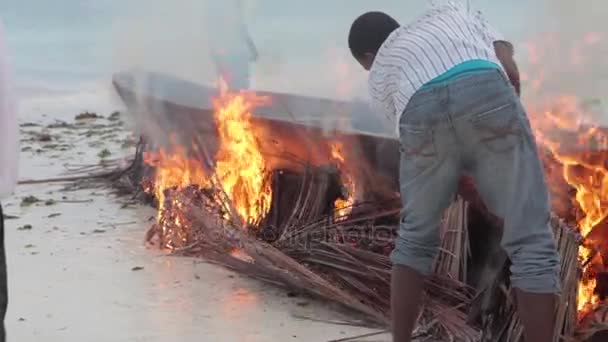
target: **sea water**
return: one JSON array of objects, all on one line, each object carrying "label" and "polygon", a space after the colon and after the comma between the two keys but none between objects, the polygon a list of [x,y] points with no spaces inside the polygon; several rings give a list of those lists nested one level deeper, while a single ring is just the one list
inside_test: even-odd
[{"label": "sea water", "polygon": [[89,110],[107,110],[111,108],[109,85],[111,46],[109,28],[121,1],[56,0],[52,1],[16,0],[2,0],[0,4],[0,19],[4,22],[11,58],[15,73],[22,117],[39,116],[43,115],[64,120],[68,115],[73,117],[78,111]]},{"label": "sea water", "polygon": [[[209,83],[217,77],[205,46],[206,36],[219,34],[214,28],[205,25],[205,0],[1,0],[0,5],[0,18],[4,23],[18,85],[21,114],[25,118],[67,119],[84,110],[106,112],[122,107],[111,86],[112,74],[125,69],[137,68],[156,70],[201,83]],[[346,40],[349,27],[355,17],[368,10],[384,10],[405,23],[424,10],[427,1],[377,0],[371,8],[368,0],[342,0],[330,1],[316,0],[287,2],[279,0],[245,0],[243,7],[248,28],[259,52],[259,59],[252,67],[252,88],[350,100],[355,99],[366,100],[366,75],[351,57]],[[526,29],[526,20],[531,23],[531,6],[522,0],[513,1],[511,7],[489,0],[474,1],[507,36],[521,37]],[[217,4],[231,1],[209,0]]]}]

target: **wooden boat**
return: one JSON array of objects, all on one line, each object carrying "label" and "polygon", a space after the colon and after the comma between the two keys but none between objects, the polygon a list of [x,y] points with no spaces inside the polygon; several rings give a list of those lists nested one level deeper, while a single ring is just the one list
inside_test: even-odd
[{"label": "wooden boat", "polygon": [[[259,95],[270,96],[271,104],[254,109],[253,119],[262,151],[265,155],[270,168],[299,171],[306,164],[317,166],[333,163],[330,145],[338,141],[342,142],[347,171],[352,172],[365,189],[394,194],[398,188],[399,145],[393,134],[392,127],[385,120],[374,115],[366,104],[271,92],[255,91]],[[213,155],[218,146],[217,132],[212,109],[212,98],[218,94],[216,89],[159,73],[135,71],[116,74],[113,81],[115,88],[136,120],[136,127],[143,130],[142,134],[160,143],[168,141],[172,133],[182,145],[203,144]],[[561,166],[552,158],[550,153],[541,146],[541,152],[548,174],[552,166],[557,166],[558,177],[554,179],[550,187],[554,198],[561,200],[569,197],[570,188],[561,177]],[[562,146],[572,154],[589,161],[604,160],[607,152],[602,146],[594,147],[588,144],[573,144]],[[557,134],[559,141],[576,142],[579,132],[550,132]],[[608,130],[599,127],[598,134],[608,137]],[[567,210],[555,208],[563,218]]]},{"label": "wooden boat", "polygon": [[[347,163],[346,167],[356,173],[358,179],[364,179],[376,188],[384,188],[393,193],[397,190],[398,152],[398,142],[393,136],[392,128],[381,119],[374,116],[366,104],[263,91],[256,91],[256,95],[267,96],[271,98],[270,104],[256,108],[252,114],[252,118],[261,149],[272,169],[299,169],[308,164],[316,166],[332,163],[331,144],[340,142]],[[141,134],[158,143],[166,143],[171,135],[182,145],[189,145],[193,142],[204,145],[212,155],[218,148],[217,130],[212,109],[212,98],[218,94],[216,89],[162,74],[153,72],[131,71],[116,74],[113,79],[114,87],[135,119],[135,123]]]}]

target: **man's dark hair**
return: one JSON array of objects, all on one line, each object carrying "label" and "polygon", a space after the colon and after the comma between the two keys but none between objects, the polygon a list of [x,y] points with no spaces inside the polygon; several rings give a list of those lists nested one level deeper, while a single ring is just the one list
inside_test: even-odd
[{"label": "man's dark hair", "polygon": [[348,42],[351,52],[355,58],[361,57],[366,53],[377,53],[381,46],[391,33],[400,26],[396,20],[385,13],[381,12],[367,12],[357,18],[352,25],[349,33]]}]

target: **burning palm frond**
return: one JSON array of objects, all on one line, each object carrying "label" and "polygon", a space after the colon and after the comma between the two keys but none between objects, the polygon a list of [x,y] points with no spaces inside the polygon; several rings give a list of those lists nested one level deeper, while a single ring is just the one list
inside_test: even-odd
[{"label": "burning palm frond", "polygon": [[[325,159],[299,160],[287,150],[272,156],[260,152],[262,143],[250,119],[251,105],[245,92],[217,98],[215,112],[220,143],[216,148],[198,136],[190,148],[180,144],[152,148],[140,143],[133,165],[129,169],[112,174],[113,183],[138,193],[144,192],[155,201],[159,210],[156,224],[148,231],[147,240],[178,254],[197,256],[271,283],[333,300],[364,315],[369,325],[387,327],[389,318],[391,265],[388,255],[392,249],[399,222],[399,200],[373,177],[359,184],[360,168],[351,166],[342,142],[328,139]],[[522,327],[515,312],[509,281],[508,258],[499,246],[503,222],[487,211],[475,193],[471,191],[455,202],[446,213],[441,230],[443,244],[434,267],[434,276],[429,279],[416,334],[440,340],[463,341],[521,341]],[[594,200],[598,194],[577,198],[585,215],[581,218],[568,217],[568,225],[554,217],[551,222],[562,259],[562,299],[556,313],[556,335],[562,339],[595,337],[606,321],[603,307],[596,305],[606,293],[592,293],[608,283],[595,271],[602,270],[601,249],[591,234],[583,239],[570,227],[591,217],[599,202]],[[576,187],[577,194],[585,194],[598,183],[606,172],[599,170],[597,181],[574,173],[565,175],[569,185]],[[268,163],[272,158],[286,160],[299,166],[295,170],[270,167]],[[563,163],[571,158],[553,149],[551,156]],[[596,225],[580,232],[600,234]],[[601,211],[592,224],[604,217]],[[206,149],[215,151],[215,159]]]}]

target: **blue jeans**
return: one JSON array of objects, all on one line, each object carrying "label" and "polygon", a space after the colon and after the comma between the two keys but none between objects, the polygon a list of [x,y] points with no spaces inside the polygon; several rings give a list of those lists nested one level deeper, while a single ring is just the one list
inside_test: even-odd
[{"label": "blue jeans", "polygon": [[400,171],[400,188],[404,212],[394,250],[391,257],[394,264],[407,266],[425,275],[429,274],[440,245],[439,227],[441,216],[456,194],[459,178],[466,172],[473,177],[479,193],[489,210],[504,219],[503,247],[512,261],[512,285],[521,290],[534,293],[559,293],[558,271],[559,258],[550,224],[550,210],[547,190],[542,166],[528,118],[520,100],[504,75],[499,70],[490,70],[481,73],[462,77],[432,88],[418,91],[409,102],[399,122],[401,150]]}]

